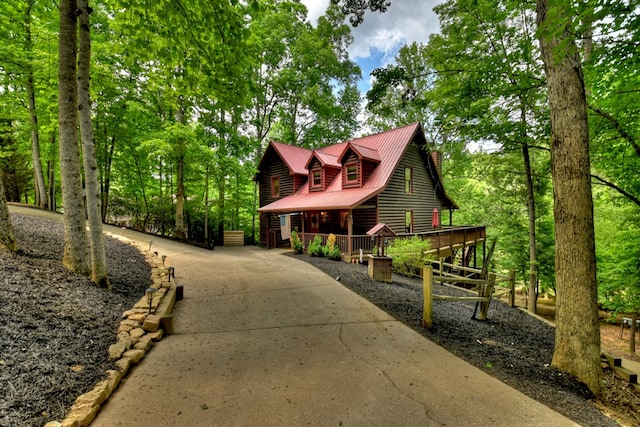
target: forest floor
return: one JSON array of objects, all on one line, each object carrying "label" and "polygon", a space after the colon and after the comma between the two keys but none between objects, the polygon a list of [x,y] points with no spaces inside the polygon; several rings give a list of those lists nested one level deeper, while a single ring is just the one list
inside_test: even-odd
[{"label": "forest floor", "polygon": [[[105,377],[106,370],[113,369],[106,350],[114,341],[121,314],[139,300],[150,283],[150,269],[144,258],[135,247],[111,238],[106,239],[108,262],[113,291],[98,289],[87,278],[70,273],[62,267],[63,230],[61,224],[36,217],[12,215],[20,252],[13,254],[0,250],[0,371],[0,426],[41,426],[52,420],[60,420],[78,396],[92,389],[94,384]],[[585,387],[549,366],[553,349],[553,328],[546,323],[504,304],[491,305],[487,322],[471,320],[474,303],[436,301],[434,308],[434,327],[428,331],[422,327],[422,280],[394,276],[391,285],[368,279],[365,266],[300,255],[292,255],[313,265],[333,277],[340,277],[341,284],[366,298],[432,341],[504,382],[585,426],[614,426],[619,424],[602,414],[607,412],[625,426],[640,426],[640,393],[614,376],[610,369],[603,369],[604,393],[600,401],[595,401]],[[456,294],[464,291],[436,285],[438,294]],[[612,341],[619,336],[619,328],[613,327]],[[603,348],[613,353],[606,342],[603,338]]]}]

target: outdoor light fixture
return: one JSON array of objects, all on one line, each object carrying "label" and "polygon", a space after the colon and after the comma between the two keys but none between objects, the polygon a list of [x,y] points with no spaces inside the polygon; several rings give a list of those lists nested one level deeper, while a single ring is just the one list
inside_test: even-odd
[{"label": "outdoor light fixture", "polygon": [[146,289],[145,293],[147,298],[149,302],[149,309],[148,313],[151,314],[153,297],[157,289],[152,287],[150,287]]}]

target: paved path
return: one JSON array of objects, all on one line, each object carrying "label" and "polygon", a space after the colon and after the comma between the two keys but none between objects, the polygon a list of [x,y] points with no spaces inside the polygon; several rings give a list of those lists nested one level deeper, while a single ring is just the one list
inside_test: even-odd
[{"label": "paved path", "polygon": [[[301,425],[364,426],[575,426],[571,421],[459,359],[402,324],[307,263],[283,255],[283,251],[250,247],[204,250],[161,239],[154,239],[153,248],[168,257],[165,264],[176,267],[176,279],[185,289],[185,298],[175,306],[175,334],[162,339],[128,376],[98,415],[92,426],[297,426]],[[125,237],[148,242],[150,237],[124,230]],[[107,228],[121,235],[122,230]]]}]

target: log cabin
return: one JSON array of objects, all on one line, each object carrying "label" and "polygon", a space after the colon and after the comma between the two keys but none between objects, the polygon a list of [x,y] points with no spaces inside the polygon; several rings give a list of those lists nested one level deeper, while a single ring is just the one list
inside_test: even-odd
[{"label": "log cabin", "polygon": [[472,256],[475,265],[475,246],[485,243],[485,227],[441,225],[442,213],[449,214],[449,225],[458,206],[446,193],[441,174],[441,159],[437,152],[428,152],[425,135],[420,123],[414,123],[406,126],[313,150],[270,141],[260,162],[256,176],[260,197],[260,245],[267,248],[284,247],[289,245],[290,230],[296,230],[306,247],[318,234],[325,243],[330,232],[336,236],[336,241],[347,261],[363,253],[370,253],[374,243],[373,236],[366,233],[384,225],[400,238],[417,235],[430,241],[439,258],[449,258],[459,249],[468,262]]}]

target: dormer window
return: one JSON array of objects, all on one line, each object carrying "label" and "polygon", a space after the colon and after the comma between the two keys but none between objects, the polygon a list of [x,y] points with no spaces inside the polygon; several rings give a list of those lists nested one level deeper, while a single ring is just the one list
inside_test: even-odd
[{"label": "dormer window", "polygon": [[352,164],[354,165],[347,165],[346,168],[346,179],[347,183],[352,183],[357,181],[358,179],[358,168],[357,164]]},{"label": "dormer window", "polygon": [[322,188],[322,171],[320,170],[315,170],[311,171],[311,187],[315,189],[316,188]]},{"label": "dormer window", "polygon": [[359,163],[349,163],[344,166],[343,171],[343,187],[358,187],[360,183],[360,167]]}]

